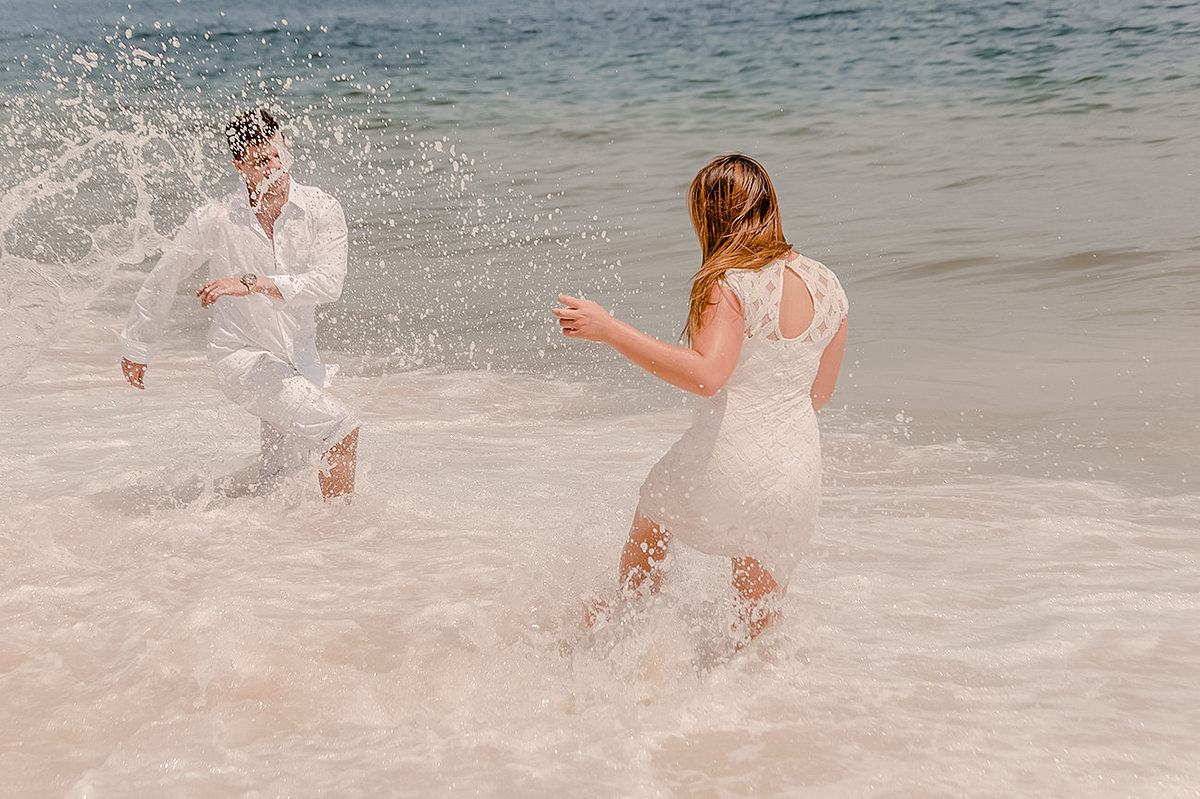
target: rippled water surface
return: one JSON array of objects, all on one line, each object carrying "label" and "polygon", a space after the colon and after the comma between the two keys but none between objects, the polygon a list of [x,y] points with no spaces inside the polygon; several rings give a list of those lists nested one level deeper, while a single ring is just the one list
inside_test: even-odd
[{"label": "rippled water surface", "polygon": [[[1189,3],[810,2],[749,4],[583,3],[306,3],[272,12],[215,2],[13,3],[0,40],[0,539],[3,548],[0,769],[13,796],[415,795],[778,796],[1192,796],[1198,791],[1200,550],[1197,209],[1200,5]],[[851,340],[837,396],[822,416],[826,470],[822,525],[788,595],[781,625],[734,655],[727,561],[676,552],[664,597],[586,635],[578,627],[583,598],[609,585],[642,477],[688,422],[684,399],[606,352],[557,338],[548,310],[559,291],[583,292],[660,337],[677,334],[697,253],[682,196],[692,175],[715,153],[738,150],[760,157],[777,182],[790,240],[837,271],[851,298]],[[339,196],[351,226],[351,269],[343,299],[324,310],[320,346],[341,369],[337,390],[363,413],[360,490],[352,506],[324,508],[306,483],[265,500],[226,499],[214,486],[252,460],[257,424],[219,394],[201,354],[206,317],[183,287],[145,394],[122,384],[114,335],[139,284],[189,208],[237,187],[217,135],[229,113],[265,100],[283,113],[298,161],[296,175]]]}]

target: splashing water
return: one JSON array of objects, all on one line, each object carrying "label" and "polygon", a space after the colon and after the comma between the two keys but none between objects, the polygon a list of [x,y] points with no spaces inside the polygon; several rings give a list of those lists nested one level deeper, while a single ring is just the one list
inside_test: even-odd
[{"label": "splashing water", "polygon": [[[146,269],[190,210],[237,188],[220,135],[225,120],[245,107],[266,103],[281,111],[300,179],[321,184],[341,199],[352,225],[351,273],[345,302],[326,312],[338,348],[370,359],[374,369],[429,364],[474,367],[515,364],[544,352],[551,341],[544,324],[544,308],[568,266],[593,286],[613,276],[603,258],[596,273],[584,243],[609,238],[562,204],[562,189],[541,192],[536,174],[512,179],[447,136],[411,131],[393,77],[376,83],[365,69],[334,72],[323,51],[312,52],[314,31],[294,31],[282,23],[256,40],[182,31],[171,23],[136,24],[123,21],[98,44],[77,46],[57,39],[37,48],[39,69],[0,117],[0,151],[7,163],[0,215],[6,282],[5,359],[0,385],[18,381],[64,317],[89,305],[121,268]],[[226,63],[262,55],[286,72],[235,88],[219,78]],[[33,71],[35,60],[26,54],[20,67]]]},{"label": "splashing water", "polygon": [[[11,795],[561,795],[1006,795],[1189,796],[1197,783],[1197,551],[1196,292],[1193,177],[1199,22],[1191,6],[1144,3],[1136,27],[1116,0],[1081,7],[1001,3],[821,6],[637,3],[311,2],[295,13],[164,0],[88,4],[96,23],[64,4],[11,0],[13,24],[0,40],[0,559],[4,563],[0,772]],[[822,526],[791,584],[779,626],[740,653],[727,561],[676,550],[662,597],[628,604],[590,631],[579,624],[584,599],[609,590],[642,477],[687,423],[681,399],[597,349],[561,341],[547,312],[559,290],[586,292],[666,340],[678,332],[696,251],[683,196],[689,176],[718,150],[758,154],[776,178],[790,238],[839,272],[851,298],[851,342],[834,406],[821,412],[826,469]],[[350,507],[321,507],[310,484],[264,499],[226,498],[213,487],[256,451],[257,427],[218,393],[200,351],[206,317],[184,286],[145,393],[122,384],[112,339],[144,274],[192,208],[240,188],[220,133],[230,115],[261,104],[282,118],[297,177],[339,197],[351,226],[351,268],[342,300],[322,309],[320,350],[344,367],[335,386],[363,416],[359,493]]]}]

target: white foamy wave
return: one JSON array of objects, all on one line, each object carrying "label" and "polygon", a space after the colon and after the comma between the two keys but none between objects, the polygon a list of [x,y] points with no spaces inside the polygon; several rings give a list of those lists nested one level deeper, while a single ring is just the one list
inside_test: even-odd
[{"label": "white foamy wave", "polygon": [[162,151],[172,151],[169,139],[146,132],[126,134],[108,131],[69,148],[45,168],[5,191],[0,198],[0,262],[5,278],[0,288],[0,364],[0,386],[17,381],[53,336],[63,317],[86,308],[104,287],[111,274],[123,264],[137,264],[162,247],[164,237],[157,229],[150,209],[159,200],[162,181],[156,170],[163,168]]},{"label": "white foamy wave", "polygon": [[[779,625],[737,657],[728,561],[678,548],[661,598],[628,605],[590,631],[581,624],[583,601],[610,589],[639,482],[688,419],[684,410],[597,412],[593,385],[500,374],[419,372],[344,378],[337,389],[362,410],[360,490],[351,506],[322,507],[313,481],[295,493],[260,499],[223,497],[212,485],[255,451],[255,422],[224,404],[200,356],[168,356],[143,394],[87,362],[39,364],[8,396],[18,419],[42,413],[46,427],[0,419],[0,473],[9,489],[0,520],[10,586],[0,597],[12,619],[4,653],[13,699],[0,714],[0,728],[37,740],[8,771],[16,789],[83,795],[171,790],[386,793],[400,780],[416,794],[438,795],[451,772],[457,788],[518,794],[589,784],[602,794],[686,793],[696,773],[715,790],[737,793],[747,764],[767,764],[780,785],[811,785],[834,797],[870,794],[882,773],[901,791],[977,792],[1033,767],[1050,793],[1101,783],[1135,793],[1152,784],[1169,794],[1197,772],[1182,760],[1200,655],[1189,621],[1197,610],[1195,529],[1200,513],[1194,497],[1146,498],[1114,484],[974,474],[966,468],[991,456],[982,445],[927,446],[879,436],[848,415],[823,417],[829,475],[820,529],[794,577]],[[937,775],[911,756],[917,744],[937,754]],[[1139,778],[1112,764],[1116,752],[1139,764]]]}]

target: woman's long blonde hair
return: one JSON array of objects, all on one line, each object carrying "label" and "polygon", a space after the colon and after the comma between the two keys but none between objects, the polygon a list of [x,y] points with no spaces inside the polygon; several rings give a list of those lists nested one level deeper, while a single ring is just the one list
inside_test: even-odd
[{"label": "woman's long blonde hair", "polygon": [[759,269],[790,250],[790,244],[784,239],[776,194],[765,168],[754,159],[744,155],[733,154],[717,157],[698,172],[689,189],[689,210],[702,251],[702,265],[693,278],[687,324],[684,332],[690,345],[700,328],[704,311],[712,301],[713,291],[729,269]]}]

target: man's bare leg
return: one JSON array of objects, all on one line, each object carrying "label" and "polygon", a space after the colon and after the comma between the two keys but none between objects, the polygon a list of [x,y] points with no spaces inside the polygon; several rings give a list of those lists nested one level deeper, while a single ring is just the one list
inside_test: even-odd
[{"label": "man's bare leg", "polygon": [[[670,537],[668,532],[637,511],[627,540],[623,547],[619,564],[619,580],[622,591],[637,592],[649,580],[648,589],[653,594],[660,590],[662,582],[662,572],[658,567],[667,555]],[[590,627],[607,608],[607,603],[601,599],[595,599],[589,603],[585,611],[585,622]]]},{"label": "man's bare leg", "polygon": [[356,428],[340,442],[332,447],[325,455],[327,470],[317,472],[322,493],[325,500],[341,496],[347,496],[354,491],[356,468],[356,458],[359,428]]},{"label": "man's bare leg", "polygon": [[771,600],[777,598],[778,585],[767,569],[754,557],[732,558],[732,584],[743,602],[741,616],[748,626],[750,634],[747,640],[739,644],[739,648],[760,633],[778,614],[771,606]]}]

